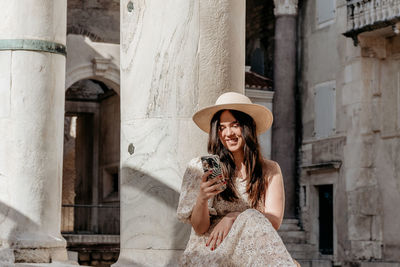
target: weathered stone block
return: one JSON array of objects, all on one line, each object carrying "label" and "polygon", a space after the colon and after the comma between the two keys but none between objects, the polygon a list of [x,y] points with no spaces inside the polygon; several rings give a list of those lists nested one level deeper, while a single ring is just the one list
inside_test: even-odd
[{"label": "weathered stone block", "polygon": [[372,108],[371,103],[370,101],[366,102],[362,102],[361,105],[362,112],[360,114],[360,133],[364,135],[373,133],[372,132],[372,128],[373,123],[374,115],[372,112]]},{"label": "weathered stone block", "polygon": [[358,214],[367,215],[375,215],[379,214],[381,209],[379,187],[364,187],[348,193],[348,197],[349,209],[353,211]]},{"label": "weathered stone block", "polygon": [[345,67],[344,72],[344,81],[346,84],[350,83],[354,81],[358,81],[362,79],[361,71],[362,65],[361,67],[362,61],[360,60],[355,60]]},{"label": "weathered stone block", "polygon": [[353,191],[361,187],[369,186],[373,186],[377,185],[377,181],[375,177],[375,169],[371,168],[348,168],[345,170],[345,174],[346,190],[349,191]]},{"label": "weathered stone block", "polygon": [[[348,225],[348,229],[349,239],[352,240],[370,240],[371,238],[371,230],[372,218],[373,217],[369,216],[350,214],[349,217]],[[355,209],[351,207],[348,209],[352,210]]]},{"label": "weathered stone block", "polygon": [[400,267],[400,263],[390,262],[382,262],[376,261],[378,262],[362,262],[360,263],[360,267]]},{"label": "weathered stone block", "polygon": [[90,254],[88,253],[79,253],[79,261],[89,261],[90,259]]},{"label": "weathered stone block", "polygon": [[372,118],[371,123],[372,131],[377,132],[381,130],[381,120],[382,116],[381,109],[381,99],[378,97],[374,97],[372,101],[371,111],[372,113]]},{"label": "weathered stone block", "polygon": [[92,259],[96,260],[100,260],[101,258],[101,254],[96,252],[91,254]]},{"label": "weathered stone block", "polygon": [[362,100],[361,94],[362,96],[363,81],[359,80],[344,84],[342,88],[342,104],[345,105],[349,105],[357,103],[360,103]]},{"label": "weathered stone block", "polygon": [[302,154],[301,152],[302,160],[302,165],[308,165],[312,163],[312,150],[313,144],[306,144],[302,146]]},{"label": "weathered stone block", "polygon": [[313,163],[327,162],[332,161],[341,161],[343,158],[343,148],[345,144],[345,138],[336,138],[332,139],[320,141],[313,143],[312,148],[312,157]]},{"label": "weathered stone block", "polygon": [[385,260],[395,262],[400,262],[400,244],[388,244],[387,241],[385,245],[384,243],[383,252],[384,253],[382,253]]},{"label": "weathered stone block", "polygon": [[378,216],[380,215],[376,216],[373,216],[372,220],[371,233],[371,239],[375,241],[382,241],[383,237],[383,222],[382,216]]},{"label": "weathered stone block", "polygon": [[381,248],[382,244],[381,242],[373,241],[351,241],[351,253],[354,259],[361,260],[365,260],[380,259],[382,256],[382,250]]},{"label": "weathered stone block", "polygon": [[14,254],[12,249],[0,248],[0,262],[0,266],[2,266],[1,264],[10,263],[14,263]]},{"label": "weathered stone block", "polygon": [[15,249],[14,252],[15,258],[15,262],[20,262],[39,263],[50,263],[51,259],[50,255],[50,251],[45,249]]},{"label": "weathered stone block", "polygon": [[103,253],[102,255],[102,259],[105,260],[111,260],[118,257],[116,256],[118,255],[114,255],[113,253]]}]

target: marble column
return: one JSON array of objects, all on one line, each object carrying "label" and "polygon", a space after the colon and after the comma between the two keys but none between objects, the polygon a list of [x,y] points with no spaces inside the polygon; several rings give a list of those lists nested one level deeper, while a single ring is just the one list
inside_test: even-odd
[{"label": "marble column", "polygon": [[66,260],[66,243],[60,233],[61,207],[61,182],[62,176],[64,107],[66,20],[67,0],[32,0],[28,1],[0,1],[0,16],[3,20],[0,24],[0,192],[0,266],[17,262],[43,263]]},{"label": "marble column", "polygon": [[113,266],[177,266],[179,257],[186,245],[190,227],[177,221],[176,212],[183,172],[189,159],[206,153],[207,135],[199,130],[190,119],[193,113],[201,107],[214,103],[218,95],[226,91],[244,92],[245,2],[240,0],[204,1],[186,0],[164,1],[139,1],[121,0],[121,251],[118,262]]},{"label": "marble column", "polygon": [[274,61],[274,95],[273,108],[274,121],[272,131],[272,159],[276,161],[280,164],[284,178],[286,203],[285,210],[285,218],[295,218],[296,206],[296,108],[295,96],[296,80],[296,34],[297,0],[274,0],[275,7],[274,12],[276,18],[275,23],[275,38]]}]

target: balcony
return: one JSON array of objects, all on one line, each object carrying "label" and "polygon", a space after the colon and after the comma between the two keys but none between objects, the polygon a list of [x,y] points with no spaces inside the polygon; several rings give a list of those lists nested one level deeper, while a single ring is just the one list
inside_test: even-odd
[{"label": "balcony", "polygon": [[353,39],[356,46],[358,42],[357,36],[362,33],[386,28],[390,29],[392,34],[399,34],[400,10],[400,0],[347,0],[347,30],[344,35]]}]

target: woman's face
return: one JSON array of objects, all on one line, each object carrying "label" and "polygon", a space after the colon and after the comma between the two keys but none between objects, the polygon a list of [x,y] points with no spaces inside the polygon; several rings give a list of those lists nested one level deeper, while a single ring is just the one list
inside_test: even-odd
[{"label": "woman's face", "polygon": [[233,115],[227,110],[222,112],[220,117],[220,121],[218,129],[218,135],[223,145],[232,153],[239,152],[243,151],[244,144],[244,140],[242,134],[242,129],[239,123]]}]

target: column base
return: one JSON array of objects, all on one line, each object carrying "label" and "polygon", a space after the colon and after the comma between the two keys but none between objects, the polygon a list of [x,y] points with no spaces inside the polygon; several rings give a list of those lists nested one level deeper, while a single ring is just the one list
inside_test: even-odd
[{"label": "column base", "polygon": [[184,250],[166,250],[146,249],[140,250],[142,249],[121,249],[118,261],[111,267],[131,267],[136,266],[140,267],[149,266],[179,266],[179,261],[182,254]]},{"label": "column base", "polygon": [[59,248],[28,248],[0,249],[0,266],[6,266],[11,265],[11,266],[15,263],[49,263],[57,261],[58,262],[65,262],[68,260],[66,248],[64,246]]},{"label": "column base", "polygon": [[14,249],[15,262],[34,263],[48,263],[52,262],[57,261],[63,262],[68,260],[67,252],[65,246],[60,248],[24,248]]},{"label": "column base", "polygon": [[11,264],[15,262],[15,258],[14,256],[13,249],[5,248],[0,248],[0,266],[9,266],[6,264]]},{"label": "column base", "polygon": [[54,262],[52,263],[18,263],[14,265],[11,266],[15,267],[74,267],[81,266],[77,263],[71,262]]}]

